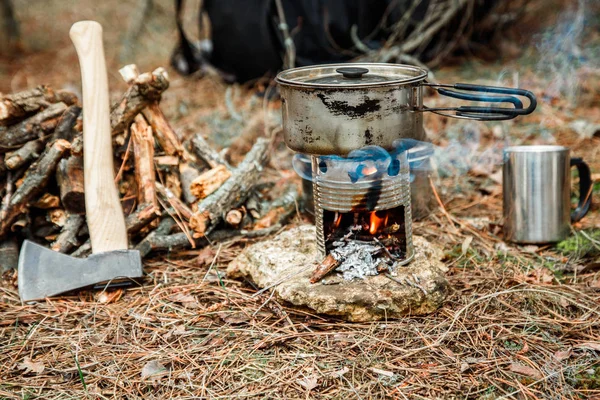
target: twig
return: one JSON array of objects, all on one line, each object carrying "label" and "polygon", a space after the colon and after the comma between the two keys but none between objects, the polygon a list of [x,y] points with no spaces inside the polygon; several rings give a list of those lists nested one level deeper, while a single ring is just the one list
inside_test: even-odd
[{"label": "twig", "polygon": [[281,0],[275,0],[278,15],[279,23],[278,27],[282,33],[284,38],[284,44],[286,51],[286,56],[284,62],[284,69],[294,68],[295,64],[295,59],[296,51],[294,42],[290,36],[288,24],[287,24],[283,7]]},{"label": "twig", "polygon": [[428,177],[430,184],[430,186],[435,197],[442,212],[446,217],[447,218],[454,233],[459,233],[453,222],[452,218],[445,208],[445,207],[438,194],[432,179],[431,177]]}]

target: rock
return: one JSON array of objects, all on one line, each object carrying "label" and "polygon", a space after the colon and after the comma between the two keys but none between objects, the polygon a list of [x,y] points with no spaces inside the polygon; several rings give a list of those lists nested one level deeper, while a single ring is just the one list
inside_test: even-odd
[{"label": "rock", "polygon": [[248,247],[230,263],[227,269],[228,276],[234,278],[247,278],[262,288],[274,286],[275,296],[296,306],[305,307],[317,313],[337,316],[350,321],[372,321],[414,315],[423,315],[433,312],[442,305],[448,291],[448,283],[444,275],[447,269],[441,261],[443,253],[439,247],[418,236],[413,236],[415,251],[415,257],[408,266],[400,267],[393,277],[389,277],[384,274],[346,281],[334,272],[320,282],[312,284],[308,281],[320,258],[317,251],[315,226],[303,225],[284,232],[272,239],[260,242]]}]

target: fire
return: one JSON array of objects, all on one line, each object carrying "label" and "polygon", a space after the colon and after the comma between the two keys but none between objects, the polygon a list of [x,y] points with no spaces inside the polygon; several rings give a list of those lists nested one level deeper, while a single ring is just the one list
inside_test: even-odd
[{"label": "fire", "polygon": [[342,219],[342,214],[337,212],[336,211],[334,222],[334,228],[338,228],[340,226]]},{"label": "fire", "polygon": [[383,226],[385,227],[387,225],[388,219],[388,213],[386,213],[385,217],[382,218],[378,216],[377,215],[375,211],[370,213],[370,219],[369,232],[371,235],[375,235],[379,229]]}]

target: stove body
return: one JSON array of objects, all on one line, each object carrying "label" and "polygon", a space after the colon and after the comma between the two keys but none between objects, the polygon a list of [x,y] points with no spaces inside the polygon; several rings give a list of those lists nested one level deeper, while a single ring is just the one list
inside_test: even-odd
[{"label": "stove body", "polygon": [[380,148],[374,146],[358,150],[362,154],[346,157],[312,156],[312,177],[314,200],[314,210],[318,248],[323,258],[334,250],[341,251],[350,242],[364,246],[374,246],[371,251],[391,261],[389,266],[397,266],[407,264],[413,258],[411,198],[409,165],[406,151],[391,154]]}]

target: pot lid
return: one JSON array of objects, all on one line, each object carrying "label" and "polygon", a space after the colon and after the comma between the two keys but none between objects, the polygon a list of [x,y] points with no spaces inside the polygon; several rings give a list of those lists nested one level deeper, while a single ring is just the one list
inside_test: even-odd
[{"label": "pot lid", "polygon": [[291,69],[282,72],[277,75],[276,81],[281,85],[318,88],[358,88],[394,85],[418,82],[424,80],[427,76],[427,71],[418,67],[400,64],[370,63],[350,63],[346,64],[335,64],[311,66]]}]

